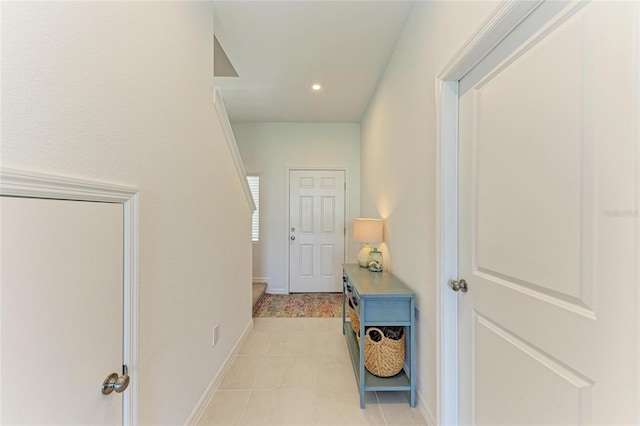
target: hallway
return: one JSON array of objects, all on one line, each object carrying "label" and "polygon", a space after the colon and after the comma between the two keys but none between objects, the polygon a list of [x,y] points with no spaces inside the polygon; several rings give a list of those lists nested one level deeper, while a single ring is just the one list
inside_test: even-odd
[{"label": "hallway", "polygon": [[426,425],[417,407],[413,409],[408,404],[408,396],[402,392],[368,392],[366,410],[359,409],[359,395],[341,327],[341,318],[255,318],[253,330],[235,358],[199,422],[199,426],[212,425],[385,425]]}]

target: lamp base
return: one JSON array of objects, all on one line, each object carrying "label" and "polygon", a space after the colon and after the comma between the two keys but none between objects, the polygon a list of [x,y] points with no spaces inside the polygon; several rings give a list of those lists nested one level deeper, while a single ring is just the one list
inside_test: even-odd
[{"label": "lamp base", "polygon": [[358,263],[360,267],[368,267],[368,262],[369,254],[372,250],[369,244],[365,242],[365,245],[361,250],[358,255]]}]

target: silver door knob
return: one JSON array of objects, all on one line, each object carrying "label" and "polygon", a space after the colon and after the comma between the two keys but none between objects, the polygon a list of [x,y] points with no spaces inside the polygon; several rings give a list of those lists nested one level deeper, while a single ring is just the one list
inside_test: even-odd
[{"label": "silver door knob", "polygon": [[453,290],[457,292],[461,290],[465,294],[468,290],[467,282],[463,279],[461,279],[457,281],[454,280],[450,281],[450,285]]},{"label": "silver door knob", "polygon": [[295,236],[291,236],[290,238],[292,242],[293,241],[295,240]]},{"label": "silver door knob", "polygon": [[118,393],[122,393],[127,388],[130,381],[129,376],[125,374],[120,376],[116,373],[112,373],[105,379],[102,385],[102,394],[107,395],[111,394],[114,391]]}]

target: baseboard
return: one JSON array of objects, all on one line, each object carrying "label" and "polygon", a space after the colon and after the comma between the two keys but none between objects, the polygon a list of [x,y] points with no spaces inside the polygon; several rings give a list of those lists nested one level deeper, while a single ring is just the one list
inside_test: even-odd
[{"label": "baseboard", "polygon": [[[435,418],[422,397],[422,395],[416,388],[416,405],[425,421],[428,426],[435,426],[436,424]],[[403,367],[406,373],[411,371],[407,363],[405,363]]]},{"label": "baseboard", "polygon": [[267,285],[266,294],[288,294],[288,291],[284,289],[273,289],[271,288],[270,279],[269,277],[252,277],[252,282],[255,283],[266,283]]},{"label": "baseboard", "polygon": [[417,406],[424,419],[428,426],[436,426],[436,420],[428,406],[426,404],[420,392],[416,392],[417,400]]},{"label": "baseboard", "polygon": [[229,368],[242,345],[246,340],[253,327],[253,318],[247,326],[220,368],[213,378],[185,423],[185,426],[195,426],[200,419],[206,408],[210,402],[216,390]]}]

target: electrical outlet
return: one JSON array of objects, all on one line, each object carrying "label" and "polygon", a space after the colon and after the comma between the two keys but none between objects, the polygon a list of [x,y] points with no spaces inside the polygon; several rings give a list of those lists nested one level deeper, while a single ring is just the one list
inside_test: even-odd
[{"label": "electrical outlet", "polygon": [[213,327],[212,334],[212,347],[215,346],[218,340],[219,336],[219,324],[217,324]]}]

